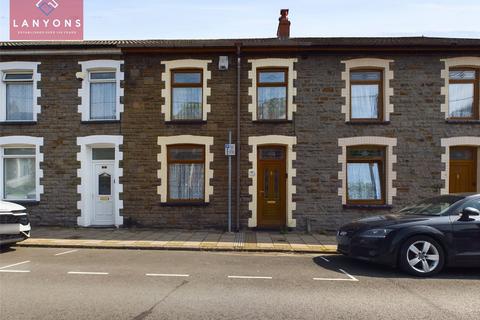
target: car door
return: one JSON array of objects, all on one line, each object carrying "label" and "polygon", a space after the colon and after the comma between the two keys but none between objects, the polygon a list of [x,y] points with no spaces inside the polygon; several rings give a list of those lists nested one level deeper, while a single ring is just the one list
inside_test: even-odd
[{"label": "car door", "polygon": [[453,239],[456,255],[455,259],[457,264],[464,264],[468,265],[472,264],[476,265],[480,265],[480,216],[471,216],[469,221],[461,221],[459,213],[466,207],[471,207],[480,210],[480,198],[469,200],[461,206],[457,212],[458,214],[450,216],[452,223],[453,235]]}]

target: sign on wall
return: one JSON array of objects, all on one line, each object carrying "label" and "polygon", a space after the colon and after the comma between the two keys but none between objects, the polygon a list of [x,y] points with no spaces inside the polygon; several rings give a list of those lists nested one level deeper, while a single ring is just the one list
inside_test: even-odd
[{"label": "sign on wall", "polygon": [[10,0],[10,40],[83,40],[83,0]]},{"label": "sign on wall", "polygon": [[225,155],[228,156],[235,156],[235,144],[225,144]]}]

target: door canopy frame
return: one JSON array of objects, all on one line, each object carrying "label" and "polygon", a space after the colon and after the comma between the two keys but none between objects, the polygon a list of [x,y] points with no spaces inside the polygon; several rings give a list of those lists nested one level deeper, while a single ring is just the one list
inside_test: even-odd
[{"label": "door canopy frame", "polygon": [[268,135],[264,136],[256,136],[248,138],[248,143],[251,149],[249,156],[249,161],[251,164],[248,175],[252,182],[248,189],[251,197],[249,204],[249,211],[251,212],[251,216],[248,220],[248,227],[253,228],[257,227],[257,189],[258,185],[257,180],[257,152],[258,146],[265,145],[280,145],[286,147],[286,172],[287,176],[286,187],[286,226],[290,228],[296,227],[296,219],[293,219],[293,211],[296,210],[296,204],[293,200],[293,196],[296,192],[296,187],[293,183],[293,179],[296,175],[296,170],[293,166],[293,163],[296,159],[296,154],[293,150],[293,146],[296,145],[297,141],[296,137],[292,136],[274,135]]},{"label": "door canopy frame", "polygon": [[80,183],[77,188],[77,191],[80,195],[80,199],[77,203],[77,207],[80,211],[80,215],[77,219],[77,225],[86,227],[91,226],[93,222],[93,210],[92,197],[94,185],[91,180],[92,174],[92,148],[97,147],[110,147],[115,149],[114,172],[114,224],[117,228],[123,224],[123,216],[120,215],[120,212],[123,208],[123,200],[120,200],[120,195],[123,191],[123,186],[120,182],[120,179],[123,175],[123,170],[120,166],[120,163],[123,159],[123,152],[120,151],[120,147],[123,143],[123,136],[111,135],[93,135],[95,136],[77,137],[77,144],[80,148],[80,152],[77,153],[77,159],[80,163],[80,169],[77,170],[77,177],[80,178]]},{"label": "door canopy frame", "polygon": [[444,187],[440,191],[441,194],[448,194],[450,189],[449,187],[450,171],[450,148],[453,147],[466,146],[477,147],[477,192],[480,192],[480,137],[470,136],[463,136],[459,137],[454,137],[441,139],[441,146],[445,149],[441,157],[441,160],[444,165],[444,169],[441,173],[441,178],[444,182]]},{"label": "door canopy frame", "polygon": [[[256,188],[258,192],[257,196],[259,200],[261,199],[262,189],[265,190],[265,168],[273,168],[280,167],[283,171],[279,172],[278,186],[278,190],[281,191],[280,198],[280,203],[275,202],[275,205],[280,205],[281,213],[281,218],[280,216],[281,223],[277,225],[268,223],[266,219],[262,218],[262,214],[261,209],[266,205],[268,206],[268,200],[267,204],[263,201],[257,201],[257,226],[269,228],[270,227],[286,227],[286,180],[284,174],[287,174],[286,165],[286,146],[277,144],[273,145],[267,144],[269,145],[257,145],[257,155],[258,177],[262,176],[262,179],[257,179],[257,182],[261,189]],[[273,149],[282,150],[283,156],[281,159],[261,160],[261,149]],[[271,181],[269,176],[267,184],[270,184]],[[269,188],[269,190],[274,190],[274,188]],[[264,197],[268,196],[263,193]]]}]

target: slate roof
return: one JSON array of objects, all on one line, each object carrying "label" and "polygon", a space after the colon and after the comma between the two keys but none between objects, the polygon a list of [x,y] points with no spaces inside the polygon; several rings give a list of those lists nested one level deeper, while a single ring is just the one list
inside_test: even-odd
[{"label": "slate roof", "polygon": [[419,37],[326,37],[322,38],[293,38],[282,40],[275,38],[225,39],[203,39],[181,40],[96,40],[74,41],[12,41],[0,42],[0,49],[12,49],[67,48],[167,48],[171,49],[180,48],[216,48],[233,47],[238,43],[242,43],[242,47],[293,47],[306,48],[310,47],[319,48],[348,48],[361,47],[384,48],[428,48],[432,47],[449,48],[480,48],[480,39],[454,38]]}]

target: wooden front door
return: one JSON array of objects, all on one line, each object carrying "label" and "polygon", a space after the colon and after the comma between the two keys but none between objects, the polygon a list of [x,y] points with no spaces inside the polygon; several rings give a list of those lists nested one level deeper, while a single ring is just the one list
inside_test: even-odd
[{"label": "wooden front door", "polygon": [[257,190],[257,224],[259,228],[280,228],[285,227],[286,223],[286,152],[285,147],[279,146],[263,146],[258,148],[258,162],[257,167],[258,171]]},{"label": "wooden front door", "polygon": [[452,147],[450,151],[450,165],[449,186],[449,193],[476,192],[477,190],[477,148],[471,147]]}]

